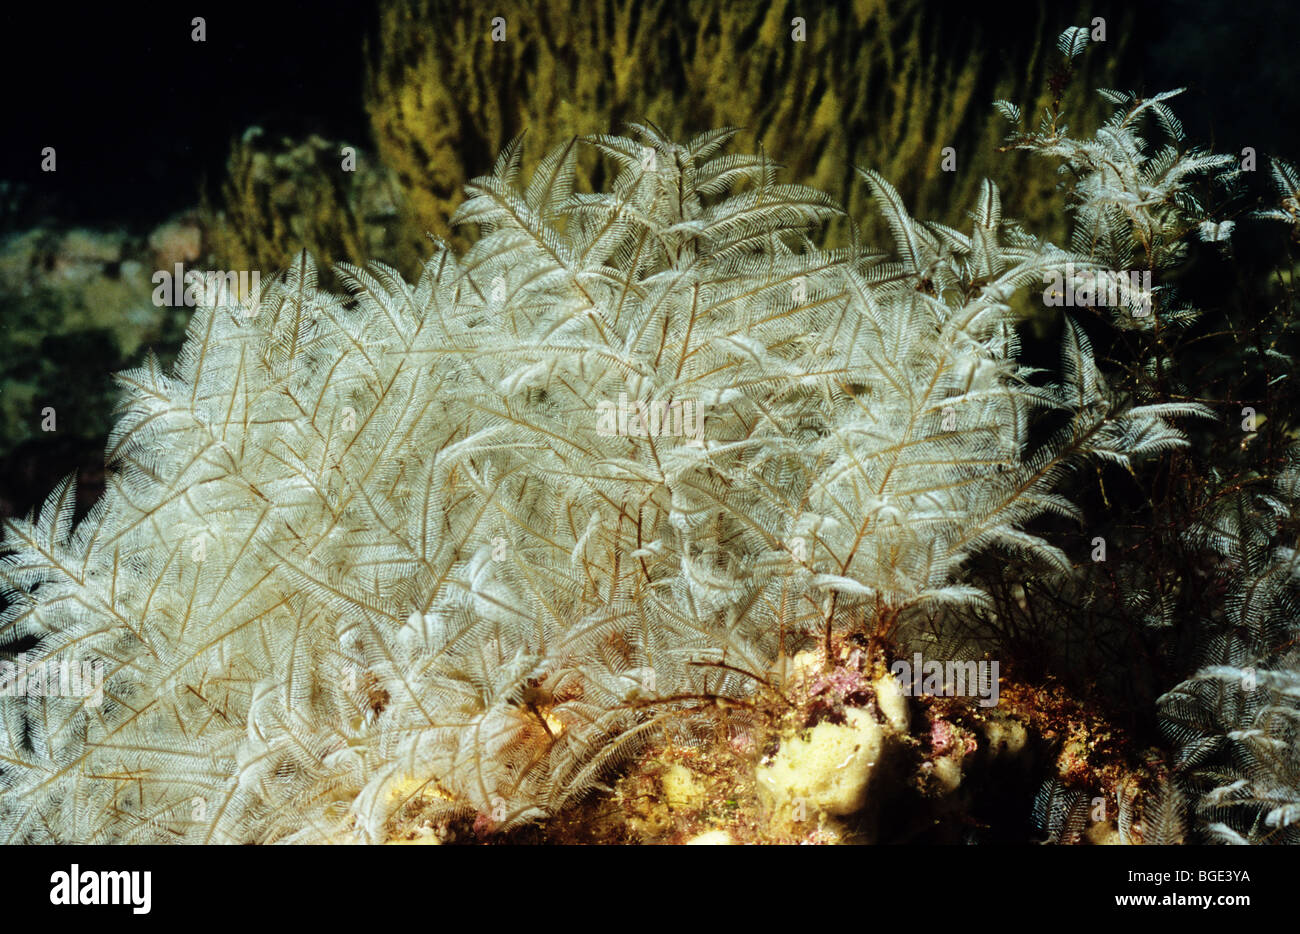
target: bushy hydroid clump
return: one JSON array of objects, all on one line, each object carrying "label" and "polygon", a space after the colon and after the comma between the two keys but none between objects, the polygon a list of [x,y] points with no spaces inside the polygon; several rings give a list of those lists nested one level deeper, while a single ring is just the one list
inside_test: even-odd
[{"label": "bushy hydroid clump", "polygon": [[1211,576],[1203,585],[1222,594],[1222,607],[1200,623],[1202,668],[1160,699],[1161,723],[1177,750],[1176,765],[1192,795],[1197,826],[1210,840],[1232,843],[1300,843],[1300,652],[1296,648],[1300,632],[1300,556],[1294,548],[1296,528],[1294,512],[1300,500],[1300,452],[1293,450],[1289,462],[1270,487],[1249,486],[1219,500],[1203,521],[1187,532],[1192,543],[1214,557]]},{"label": "bushy hydroid clump", "polygon": [[[366,104],[379,159],[401,179],[403,221],[396,253],[349,254],[350,262],[378,257],[408,273],[428,254],[426,232],[455,237],[448,223],[470,178],[518,133],[546,142],[576,134],[598,133],[628,121],[652,120],[674,139],[719,124],[743,126],[753,146],[778,155],[796,179],[835,193],[858,222],[869,223],[870,190],[853,171],[854,164],[870,164],[887,176],[917,213],[950,223],[961,220],[991,167],[1001,130],[985,106],[991,97],[1009,97],[1028,109],[1047,104],[1047,81],[1058,63],[1050,48],[1056,25],[1075,17],[1104,18],[1108,54],[1075,63],[1081,82],[1066,91],[1079,123],[1095,126],[1104,112],[1083,88],[1112,79],[1133,56],[1133,12],[1118,4],[1065,5],[1027,0],[1000,17],[932,17],[917,0],[841,0],[807,9],[793,2],[757,5],[739,0],[679,3],[645,0],[502,2],[490,9],[462,0],[391,0],[380,5],[378,28],[369,43]],[[1017,170],[1004,171],[1004,195],[1041,230],[1060,221],[1050,202],[1051,176],[1023,159]],[[262,268],[282,267],[298,245],[260,243]],[[577,176],[601,179],[602,162],[583,157]],[[1026,53],[1013,59],[993,52],[1011,45]],[[324,174],[309,189],[337,188]],[[545,152],[525,153],[525,170]],[[949,145],[955,150],[944,172]]]},{"label": "bushy hydroid clump", "polygon": [[[1157,405],[1161,412],[1220,418],[1206,403],[1218,402],[1204,373],[1192,370],[1185,347],[1208,336],[1195,330],[1204,312],[1180,291],[1178,273],[1206,229],[1213,227],[1215,242],[1229,239],[1234,223],[1217,214],[1239,190],[1239,172],[1231,156],[1210,154],[1186,145],[1181,125],[1168,103],[1178,90],[1140,99],[1131,93],[1101,90],[1115,112],[1095,134],[1072,137],[1059,96],[1040,116],[1036,130],[1028,131],[1020,109],[1006,100],[994,105],[1014,125],[1005,145],[1059,163],[1061,205],[1070,221],[1071,259],[1033,295],[1035,323],[1042,323],[1042,307],[1062,309],[1052,336],[1066,345],[1081,340],[1101,347],[1093,394],[1113,406]],[[994,611],[966,615],[945,625],[948,636],[964,632],[977,649],[993,647],[1027,667],[1080,671],[1148,691],[1145,699],[1121,695],[1121,702],[1151,705],[1158,691],[1121,659],[1131,648],[1133,617],[1143,618],[1136,628],[1171,626],[1177,605],[1167,595],[1176,571],[1161,581],[1162,564],[1172,564],[1168,549],[1149,540],[1134,540],[1134,533],[1168,528],[1173,542],[1195,520],[1171,512],[1201,495],[1200,489],[1173,489],[1176,476],[1198,486],[1190,474],[1139,475],[1127,451],[1141,451],[1140,435],[1102,448],[1104,463],[1073,477],[1068,490],[1082,505],[1074,528],[1061,528],[1059,541],[1076,559],[1065,577],[1030,564],[992,565],[983,583],[994,596]],[[1068,62],[1080,57],[1089,38],[1082,27],[1065,31],[1057,44]],[[1210,417],[1183,423],[1205,436]],[[1174,463],[1187,464],[1185,449],[1168,446]]]},{"label": "bushy hydroid clump", "polygon": [[[1015,132],[1009,144],[1062,161],[1063,184],[1074,213],[1073,248],[1105,269],[1149,272],[1153,284],[1137,290],[1120,281],[1120,302],[1098,311],[1089,326],[1106,344],[1107,375],[1123,396],[1159,404],[1196,402],[1216,411],[1219,425],[1197,430],[1196,445],[1172,453],[1165,467],[1129,483],[1114,470],[1090,497],[1084,533],[1110,547],[1110,558],[1079,565],[1068,588],[1031,574],[1022,581],[1022,607],[997,600],[997,639],[1029,618],[1042,636],[1055,638],[1068,631],[1108,648],[1092,672],[1154,720],[1175,751],[1169,784],[1150,806],[1161,839],[1176,836],[1173,800],[1186,805],[1188,838],[1202,842],[1294,842],[1300,790],[1296,759],[1296,579],[1294,571],[1296,438],[1291,385],[1296,324],[1290,274],[1277,274],[1281,288],[1274,296],[1237,277],[1241,303],[1215,300],[1187,269],[1209,267],[1212,279],[1231,281],[1235,229],[1262,219],[1295,223],[1296,176],[1290,165],[1273,159],[1268,170],[1277,206],[1252,212],[1243,194],[1251,161],[1185,147],[1181,125],[1167,102],[1177,91],[1145,98],[1105,91],[1117,114],[1092,138],[1072,139],[1054,112],[1044,117],[1037,133]],[[1078,54],[1078,30],[1061,37],[1066,54]],[[999,109],[1019,123],[1016,108],[1003,103]]]},{"label": "bushy hydroid clump", "polygon": [[[403,268],[417,268],[419,260],[402,252],[409,248],[398,209],[404,197],[394,174],[363,148],[313,135],[302,141],[275,135],[253,125],[233,142],[218,196],[205,192],[201,214],[207,258],[220,269],[283,270],[298,252],[308,251],[323,268],[345,261],[361,264],[378,257]],[[418,256],[428,256],[426,248]]]},{"label": "bushy hydroid clump", "polygon": [[[990,97],[1008,97],[1027,109],[1046,106],[1058,61],[1050,49],[1055,22],[1082,15],[1103,20],[1108,54],[1075,61],[1076,82],[1064,90],[1077,125],[1097,126],[1105,110],[1086,88],[1111,80],[1133,59],[1133,11],[1117,6],[1024,0],[1001,17],[931,17],[917,0],[841,0],[806,9],[793,2],[758,5],[740,0],[679,3],[660,0],[609,0],[577,6],[568,0],[503,0],[490,10],[470,0],[387,0],[379,7],[377,29],[368,36],[365,101],[374,145],[356,151],[355,169],[339,170],[345,152],[306,140],[291,148],[246,136],[232,145],[226,177],[204,213],[214,266],[279,270],[304,248],[323,263],[341,259],[360,265],[376,258],[414,277],[430,253],[428,232],[466,245],[449,222],[471,177],[520,132],[545,143],[576,134],[599,133],[630,120],[653,121],[675,139],[709,126],[741,125],[753,146],[778,155],[793,177],[836,194],[852,216],[884,234],[869,211],[870,189],[853,171],[854,164],[870,164],[887,177],[919,215],[958,223],[997,162],[1005,199],[1040,232],[1057,233],[1062,221],[1051,199],[1052,175],[1026,158],[995,153],[1002,129],[986,108]],[[585,152],[577,168],[578,180],[602,182],[603,162]],[[393,216],[378,230],[369,216],[391,190]],[[1026,51],[1014,59],[993,52],[1008,45]],[[524,153],[525,171],[546,151]]]},{"label": "bushy hydroid clump", "polygon": [[[1072,512],[1054,488],[1067,465],[1086,452],[1124,459],[1182,442],[1165,420],[1194,406],[1117,406],[1100,383],[1085,336],[1069,329],[1060,386],[1034,385],[1015,361],[1016,335],[1007,300],[1071,258],[1002,223],[996,187],[984,186],[969,235],[912,221],[883,177],[864,172],[897,238],[897,256],[818,249],[804,231],[838,211],[827,194],[781,181],[766,157],[720,154],[733,131],[715,131],[678,146],[644,127],[634,136],[590,139],[617,167],[609,192],[574,192],[575,142],[553,149],[526,185],[518,181],[519,145],[511,144],[457,215],[484,232],[464,258],[442,249],[413,286],[382,266],[345,270],[350,299],[319,293],[308,257],[247,305],[216,302],[198,311],[174,374],[150,364],[122,376],[126,409],[110,441],[111,492],[73,529],[70,484],[62,484],[36,518],[8,530],[6,637],[34,640],[38,658],[101,658],[108,668],[103,700],[35,697],[5,703],[3,826],[7,840],[321,840],[354,826],[374,841],[407,800],[490,813],[501,826],[554,812],[597,784],[608,768],[672,715],[679,695],[743,696],[782,654],[839,629],[886,633],[910,613],[986,599],[962,579],[962,562],[973,552],[1000,547],[1066,568],[1066,557],[1024,527],[1039,512]],[[1067,416],[1054,436],[1030,445],[1030,422],[1046,408]]]},{"label": "bushy hydroid clump", "polygon": [[[1079,217],[1106,224],[1104,233],[1065,252],[1003,219],[997,186],[985,181],[964,230],[914,220],[881,174],[860,171],[895,240],[892,253],[819,246],[816,229],[842,212],[834,197],[782,179],[767,155],[726,153],[734,129],[712,130],[679,145],[651,126],[557,145],[525,182],[516,138],[454,217],[479,233],[463,256],[442,244],[414,284],[384,265],[339,268],[347,296],[320,291],[308,256],[243,304],[219,293],[197,312],[173,373],[151,362],[122,376],[123,414],[109,442],[109,493],[74,527],[71,483],[60,484],[38,515],[6,530],[4,642],[31,646],[26,661],[93,660],[105,669],[102,698],[28,695],[0,700],[0,837],[8,841],[255,842],[383,839],[412,815],[477,814],[480,827],[506,828],[555,814],[601,786],[631,754],[665,731],[689,743],[712,735],[707,704],[744,707],[757,689],[779,689],[789,655],[854,634],[879,647],[918,632],[997,627],[1007,586],[976,572],[989,555],[1024,573],[1032,607],[1048,581],[1098,601],[1075,557],[1045,537],[1055,520],[1086,519],[1069,495],[1098,463],[1132,472],[1187,445],[1173,421],[1202,421],[1210,410],[1177,392],[1141,392],[1098,365],[1086,330],[1064,313],[1055,375],[1022,365],[1014,308],[1052,282],[1106,276],[1134,230],[1153,269],[1183,233],[1179,214],[1114,195],[1126,185],[1180,198],[1186,176],[1219,163],[1145,165],[1131,119],[1119,118],[1095,145],[1125,150],[1138,175],[1084,181]],[[580,191],[575,183],[579,147],[590,147],[609,164],[607,191]],[[1155,334],[1177,306],[1152,302]],[[1060,150],[1076,163],[1101,150],[1082,145]]]}]

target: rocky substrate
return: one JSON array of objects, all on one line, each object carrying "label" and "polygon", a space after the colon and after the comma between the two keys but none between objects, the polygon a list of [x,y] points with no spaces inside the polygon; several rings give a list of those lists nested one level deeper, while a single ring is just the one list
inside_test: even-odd
[{"label": "rocky substrate", "polygon": [[394,835],[393,843],[869,844],[874,843],[1141,843],[1144,833],[1143,807],[1159,784],[1163,768],[1154,751],[1136,749],[1123,733],[1053,684],[1030,686],[1003,679],[998,707],[984,708],[959,698],[907,697],[886,667],[884,651],[849,644],[833,646],[833,664],[827,665],[824,650],[800,653],[747,705],[716,709],[714,735],[704,740],[664,737],[647,748],[606,793],[545,823],[498,833],[487,814],[460,820],[413,821]]}]

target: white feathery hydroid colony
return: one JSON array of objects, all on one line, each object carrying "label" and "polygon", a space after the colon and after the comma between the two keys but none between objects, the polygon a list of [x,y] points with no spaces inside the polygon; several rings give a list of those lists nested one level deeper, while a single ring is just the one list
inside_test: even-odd
[{"label": "white feathery hydroid colony", "polygon": [[[1182,442],[1164,418],[1196,406],[1120,406],[1106,390],[1081,329],[1067,326],[1060,387],[1031,383],[1018,363],[1011,297],[1088,258],[1044,245],[1002,221],[997,188],[986,182],[968,234],[911,220],[884,179],[865,172],[897,239],[897,255],[818,248],[805,232],[838,210],[827,194],[778,181],[777,167],[760,155],[720,154],[735,131],[717,130],[678,146],[639,126],[635,136],[589,139],[618,168],[608,192],[574,192],[575,140],[552,151],[523,186],[516,142],[472,188],[456,219],[484,232],[463,258],[440,246],[415,285],[382,266],[344,271],[349,297],[321,294],[307,256],[255,298],[198,309],[174,374],[151,363],[123,375],[124,411],[109,444],[110,490],[74,529],[72,485],[60,484],[35,520],[10,525],[4,574],[14,602],[0,618],[0,634],[36,639],[35,657],[104,661],[104,701],[36,696],[0,702],[0,837],[8,841],[261,842],[384,838],[401,808],[479,810],[501,827],[553,813],[593,788],[655,729],[690,725],[675,695],[743,696],[779,657],[834,628],[886,631],[913,614],[983,601],[960,573],[968,555],[997,546],[1068,568],[1064,554],[1024,528],[1039,512],[1073,513],[1054,487],[1069,461],[1089,453],[1124,459]],[[1030,446],[1029,420],[1046,408],[1065,414],[1055,435]],[[699,432],[672,430],[687,404],[703,420]],[[610,404],[626,413],[611,432]]]}]

